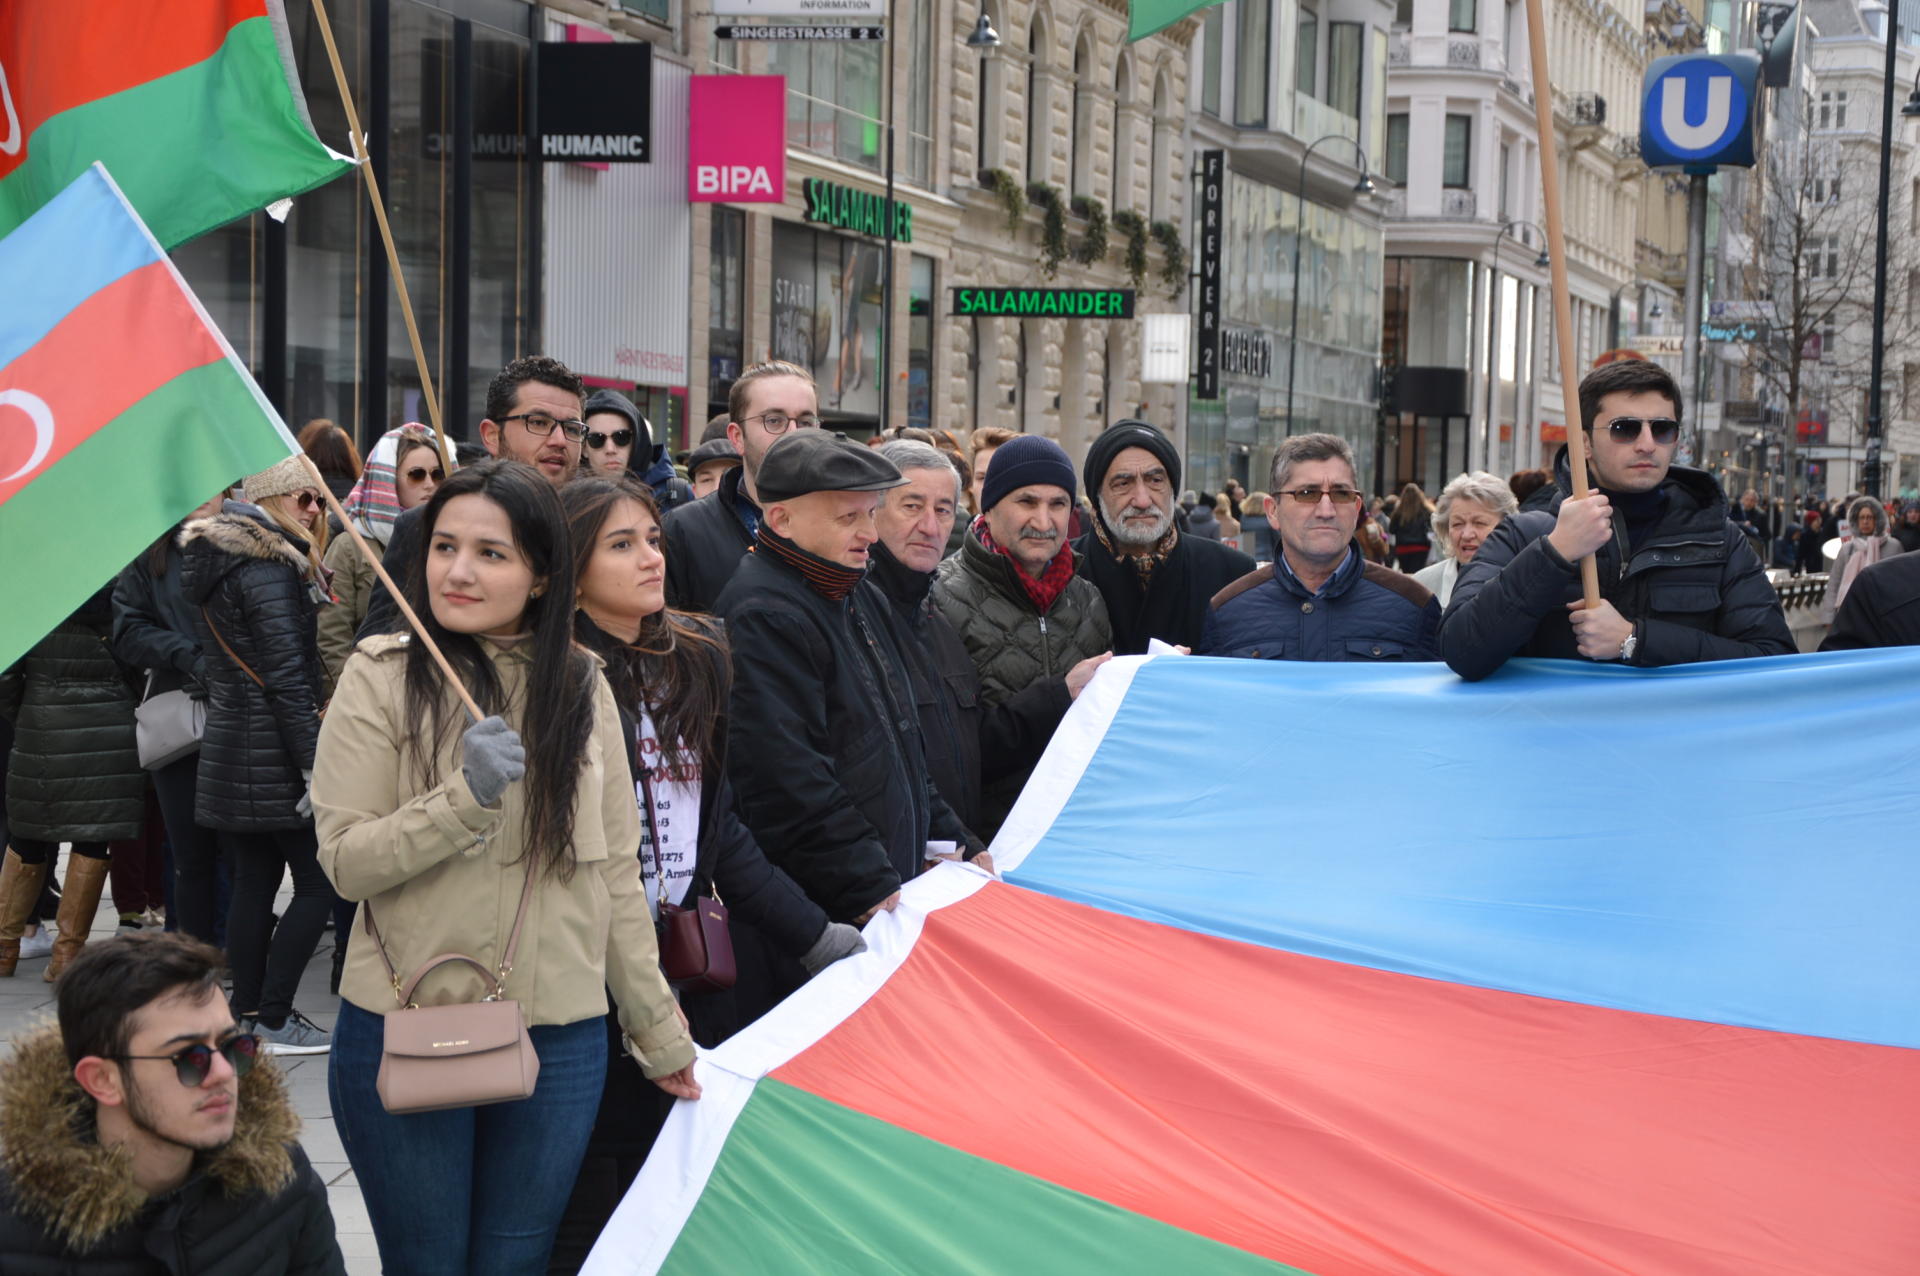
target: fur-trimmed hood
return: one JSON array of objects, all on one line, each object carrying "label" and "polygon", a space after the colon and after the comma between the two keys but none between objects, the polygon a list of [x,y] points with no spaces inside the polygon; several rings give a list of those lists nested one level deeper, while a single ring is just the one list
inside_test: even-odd
[{"label": "fur-trimmed hood", "polygon": [[177,540],[183,553],[182,590],[189,603],[203,605],[222,579],[232,569],[251,560],[284,563],[305,579],[311,577],[314,570],[307,556],[308,545],[281,529],[262,508],[245,502],[228,500],[218,515],[185,523]]},{"label": "fur-trimmed hood", "polygon": [[[47,1229],[69,1247],[82,1253],[137,1219],[150,1201],[133,1180],[131,1157],[125,1150],[104,1148],[96,1139],[92,1100],[74,1081],[57,1026],[49,1024],[17,1042],[11,1056],[0,1065],[0,1162],[17,1211]],[[293,1181],[295,1169],[290,1149],[301,1129],[279,1070],[264,1058],[241,1080],[234,1139],[222,1149],[200,1157],[194,1175],[229,1197],[278,1193]]]}]

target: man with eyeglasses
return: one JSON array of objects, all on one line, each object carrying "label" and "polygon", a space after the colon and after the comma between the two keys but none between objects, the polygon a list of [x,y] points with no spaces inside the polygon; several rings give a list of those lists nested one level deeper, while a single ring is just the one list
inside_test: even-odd
[{"label": "man with eyeglasses", "polygon": [[1275,561],[1232,582],[1212,597],[1198,654],[1280,660],[1380,662],[1437,660],[1433,642],[1441,611],[1431,591],[1408,576],[1367,560],[1354,536],[1365,511],[1365,496],[1357,487],[1352,452],[1343,438],[1318,432],[1287,438],[1274,452],[1265,515],[1277,538]]},{"label": "man with eyeglasses", "polygon": [[671,512],[663,524],[667,564],[666,591],[669,604],[684,610],[710,611],[754,541],[760,522],[762,507],[756,483],[764,459],[775,442],[794,429],[819,429],[817,390],[811,374],[797,364],[776,360],[748,366],[730,389],[726,436],[741,456],[741,465],[721,477],[718,489]]},{"label": "man with eyeglasses", "polygon": [[20,1040],[0,1070],[0,1271],[100,1274],[155,1270],[223,1276],[281,1273],[320,1276],[345,1273],[324,1184],[294,1137],[299,1127],[283,1082],[271,1066],[256,1068],[260,1042],[239,1030],[220,986],[222,958],[215,949],[183,935],[148,932],[90,944],[72,963],[57,986],[58,1021]]},{"label": "man with eyeglasses", "polygon": [[1094,583],[1105,601],[1112,628],[1114,655],[1143,654],[1152,638],[1190,649],[1199,643],[1212,595],[1256,568],[1255,560],[1235,547],[1201,537],[1180,534],[1175,503],[1181,475],[1179,453],[1165,433],[1143,420],[1123,420],[1109,427],[1090,445],[1083,471],[1086,489],[1094,498],[1093,527],[1074,542],[1079,573]]},{"label": "man with eyeglasses", "polygon": [[583,413],[587,428],[582,459],[588,471],[608,478],[628,474],[651,490],[662,512],[694,500],[690,483],[679,477],[663,443],[654,440],[650,423],[626,396],[610,389],[596,389],[585,401]]},{"label": "man with eyeglasses", "polygon": [[[1549,510],[1524,510],[1500,523],[1459,577],[1439,632],[1442,657],[1463,679],[1484,679],[1513,656],[1576,658],[1648,667],[1791,653],[1797,650],[1775,591],[1717,483],[1708,472],[1673,465],[1681,421],[1681,394],[1671,375],[1651,362],[1628,360],[1604,365],[1585,376],[1577,392],[1594,491],[1575,501],[1565,448],[1556,460],[1557,487]],[[1602,603],[1592,610],[1584,608],[1579,560],[1590,553],[1597,558]]]},{"label": "man with eyeglasses", "polygon": [[[578,375],[554,358],[527,355],[510,362],[489,384],[486,401],[487,417],[478,424],[481,443],[490,456],[521,461],[536,468],[557,489],[581,472],[581,448],[588,430],[583,415],[584,386]],[[381,564],[396,581],[405,582],[414,559],[425,551],[418,534],[424,505],[398,515]],[[367,617],[356,633],[356,640],[403,629],[403,620],[384,585],[376,583],[369,599]]]}]

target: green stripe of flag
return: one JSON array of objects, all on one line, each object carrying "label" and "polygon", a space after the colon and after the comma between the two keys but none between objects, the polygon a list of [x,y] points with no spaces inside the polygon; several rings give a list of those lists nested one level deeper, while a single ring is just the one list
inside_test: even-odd
[{"label": "green stripe of flag", "polygon": [[0,670],[12,664],[64,616],[118,572],[138,550],[229,483],[268,468],[291,453],[285,439],[265,420],[257,392],[230,361],[219,360],[175,377],[116,417],[0,506],[0,578],[14,604],[0,610]]},{"label": "green stripe of flag", "polygon": [[352,163],[332,153],[312,132],[289,83],[271,18],[259,16],[236,25],[213,57],[137,86],[69,109],[42,123],[29,140],[27,161],[0,182],[0,235],[12,230],[97,160],[103,162],[161,244],[169,248],[278,200],[311,190],[350,170]]},{"label": "green stripe of flag", "polygon": [[977,1276],[981,1273],[1138,1272],[1233,1274],[1307,1274],[937,1143],[773,1079],[762,1079],[735,1123],[704,1190],[661,1269],[662,1273],[770,1272],[840,1276]]},{"label": "green stripe of flag", "polygon": [[1136,41],[1156,33],[1186,17],[1222,0],[1131,0],[1129,7],[1129,22],[1128,41]]}]

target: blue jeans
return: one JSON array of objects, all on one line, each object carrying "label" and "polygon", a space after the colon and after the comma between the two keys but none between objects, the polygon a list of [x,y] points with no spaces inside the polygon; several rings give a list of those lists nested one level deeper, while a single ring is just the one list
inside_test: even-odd
[{"label": "blue jeans", "polygon": [[543,1271],[585,1151],[605,1082],[608,1053],[604,1015],[562,1026],[535,1026],[529,1030],[542,1066],[533,1096],[516,1102],[399,1116],[386,1113],[374,1088],[382,1051],[383,1019],[343,1000],[333,1036],[328,1075],[331,1108],[369,1214],[385,1271],[413,1276],[515,1276]]}]

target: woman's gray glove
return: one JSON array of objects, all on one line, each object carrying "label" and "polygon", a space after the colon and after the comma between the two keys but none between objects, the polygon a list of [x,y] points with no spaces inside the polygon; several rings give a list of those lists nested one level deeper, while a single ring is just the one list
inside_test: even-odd
[{"label": "woman's gray glove", "polygon": [[304,819],[312,817],[312,787],[313,771],[304,769],[301,773],[304,786],[304,791],[296,803],[296,814]]},{"label": "woman's gray glove", "polygon": [[462,736],[463,756],[462,774],[470,791],[480,806],[491,807],[497,804],[509,784],[522,778],[525,772],[526,753],[521,738],[499,715],[488,717],[468,728]]},{"label": "woman's gray glove", "polygon": [[842,958],[865,951],[867,947],[860,930],[849,924],[829,922],[818,939],[800,960],[810,977]]}]

